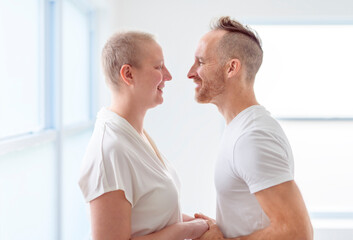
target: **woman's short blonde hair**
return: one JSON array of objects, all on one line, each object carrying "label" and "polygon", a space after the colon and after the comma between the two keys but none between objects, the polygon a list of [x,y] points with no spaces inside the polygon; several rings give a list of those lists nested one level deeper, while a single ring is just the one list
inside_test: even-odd
[{"label": "woman's short blonde hair", "polygon": [[102,53],[102,65],[105,76],[106,81],[108,85],[115,88],[119,87],[120,81],[120,69],[124,64],[128,64],[135,67],[139,67],[141,63],[140,61],[142,56],[143,43],[151,41],[155,41],[153,35],[148,33],[140,32],[130,31],[128,32],[120,32],[115,34],[109,38],[104,47]]}]

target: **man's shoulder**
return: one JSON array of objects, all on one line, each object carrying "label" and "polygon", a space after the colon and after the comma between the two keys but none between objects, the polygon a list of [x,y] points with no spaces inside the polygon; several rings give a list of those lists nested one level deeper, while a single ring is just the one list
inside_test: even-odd
[{"label": "man's shoulder", "polygon": [[227,135],[231,137],[232,138],[239,138],[240,136],[249,135],[259,136],[263,135],[274,134],[280,135],[284,133],[280,125],[276,119],[269,115],[251,115],[232,125],[227,128],[226,131]]}]

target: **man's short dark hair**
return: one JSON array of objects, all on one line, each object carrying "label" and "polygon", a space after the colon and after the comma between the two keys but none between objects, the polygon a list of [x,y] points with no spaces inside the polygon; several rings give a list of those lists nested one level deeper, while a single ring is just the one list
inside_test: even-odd
[{"label": "man's short dark hair", "polygon": [[263,52],[262,47],[261,40],[256,32],[248,27],[243,25],[237,21],[233,20],[228,17],[222,17],[210,28],[213,30],[223,30],[228,31],[222,38],[219,42],[218,47],[218,52],[222,62],[224,63],[229,60],[234,58],[239,59],[246,69],[246,78],[250,80],[254,79],[262,63],[263,57]]}]

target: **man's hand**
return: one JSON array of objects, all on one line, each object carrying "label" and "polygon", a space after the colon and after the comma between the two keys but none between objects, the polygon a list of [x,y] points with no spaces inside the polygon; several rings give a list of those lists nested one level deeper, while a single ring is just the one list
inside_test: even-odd
[{"label": "man's hand", "polygon": [[201,240],[224,240],[223,234],[222,233],[216,224],[216,221],[213,219],[206,216],[202,214],[195,214],[195,218],[201,218],[205,220],[207,220],[207,224],[209,225],[209,230],[203,234],[200,238],[197,239]]}]

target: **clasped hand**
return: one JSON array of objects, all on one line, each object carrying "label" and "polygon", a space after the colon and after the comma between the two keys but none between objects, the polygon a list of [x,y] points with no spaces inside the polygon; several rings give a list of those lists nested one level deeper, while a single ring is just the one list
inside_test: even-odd
[{"label": "clasped hand", "polygon": [[216,222],[215,220],[204,215],[200,213],[194,214],[195,218],[200,218],[206,220],[209,227],[209,230],[204,233],[200,238],[194,239],[195,240],[224,240],[224,237],[222,233],[216,224]]}]

